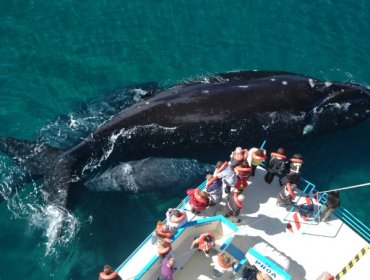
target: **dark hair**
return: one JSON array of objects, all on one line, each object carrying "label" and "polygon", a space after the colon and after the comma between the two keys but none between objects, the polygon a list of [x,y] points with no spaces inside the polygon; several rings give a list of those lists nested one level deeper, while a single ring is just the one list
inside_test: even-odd
[{"label": "dark hair", "polygon": [[217,168],[221,167],[223,165],[223,161],[218,161],[215,166]]},{"label": "dark hair", "polygon": [[302,160],[303,158],[301,154],[295,154],[291,157],[293,158]]},{"label": "dark hair", "polygon": [[261,149],[259,149],[255,151],[255,155],[262,157],[264,156],[264,151]]},{"label": "dark hair", "polygon": [[285,152],[284,148],[280,147],[279,147],[276,152],[276,153],[284,155],[285,153]]},{"label": "dark hair", "polygon": [[181,212],[178,210],[173,210],[172,214],[177,217],[180,217],[181,216]]},{"label": "dark hair", "polygon": [[212,240],[211,236],[207,235],[206,235],[204,239],[207,243],[211,242]]}]

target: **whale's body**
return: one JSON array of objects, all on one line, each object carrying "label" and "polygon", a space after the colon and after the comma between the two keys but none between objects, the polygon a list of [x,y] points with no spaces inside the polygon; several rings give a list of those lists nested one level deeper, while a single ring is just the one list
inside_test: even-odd
[{"label": "whale's body", "polygon": [[123,191],[133,193],[158,192],[159,191],[173,196],[180,194],[187,188],[197,186],[204,180],[207,173],[213,173],[214,166],[190,159],[178,158],[146,158],[141,160],[125,162],[109,169],[89,180],[85,184],[88,189],[95,191]]},{"label": "whale's body", "polygon": [[151,156],[181,156],[192,157],[209,151],[247,145],[260,142],[265,139],[281,143],[286,140],[317,132],[324,132],[351,126],[367,118],[370,113],[370,96],[369,89],[363,86],[350,83],[325,83],[309,77],[285,72],[245,71],[221,74],[195,82],[178,85],[135,104],[125,109],[100,126],[96,131],[77,145],[66,151],[62,151],[29,141],[24,141],[11,138],[1,138],[0,148],[28,168],[32,176],[44,176],[44,186],[54,199],[62,194],[64,199],[55,203],[65,204],[72,173],[85,175],[100,166],[108,166],[122,160],[135,160]]}]

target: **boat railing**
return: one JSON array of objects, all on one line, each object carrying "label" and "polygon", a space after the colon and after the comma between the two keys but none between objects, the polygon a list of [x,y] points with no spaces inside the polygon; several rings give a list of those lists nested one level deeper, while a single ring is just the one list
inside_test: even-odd
[{"label": "boat railing", "polygon": [[[363,238],[369,243],[370,241],[370,228],[362,222],[349,211],[342,206],[335,209],[334,215],[339,218],[347,225]],[[301,181],[306,184],[302,191],[303,195],[313,194],[318,191],[315,185],[311,182],[301,177]],[[326,202],[327,193],[323,193],[318,196],[318,201],[322,206],[318,210],[314,217],[315,220],[319,216],[322,209]]]},{"label": "boat railing", "polygon": [[[370,228],[362,222],[346,209],[341,206],[335,210],[334,214],[339,218],[352,229],[369,243],[370,243]],[[146,239],[137,247],[135,251],[131,253],[129,257],[115,270],[118,271],[123,267],[124,267],[129,260],[151,239],[152,233],[150,233]],[[315,184],[303,178],[300,179],[305,185],[302,192],[305,194],[315,193],[313,192],[317,191]],[[185,209],[185,205],[189,202],[189,196],[186,196],[179,204],[176,208],[179,209]],[[322,193],[318,198],[318,200],[323,206],[326,202],[326,193]],[[201,190],[204,190],[206,185],[206,180],[197,187]],[[315,218],[320,214],[321,209],[317,212]],[[265,142],[261,146],[263,149]],[[266,163],[261,166],[266,167]]]}]

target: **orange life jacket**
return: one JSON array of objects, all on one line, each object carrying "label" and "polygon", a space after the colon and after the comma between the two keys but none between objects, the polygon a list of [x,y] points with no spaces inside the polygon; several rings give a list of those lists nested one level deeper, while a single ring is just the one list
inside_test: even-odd
[{"label": "orange life jacket", "polygon": [[100,272],[100,278],[104,280],[111,280],[116,278],[118,274],[116,273],[118,272],[112,272],[112,273],[108,275],[103,272]]},{"label": "orange life jacket", "polygon": [[272,157],[278,158],[284,160],[286,160],[287,157],[285,155],[277,153],[272,152],[270,155]]},{"label": "orange life jacket", "polygon": [[167,238],[164,239],[164,240],[167,244],[169,246],[165,247],[162,247],[160,244],[158,247],[158,254],[163,256],[169,253],[171,249],[171,241]]},{"label": "orange life jacket", "polygon": [[157,224],[156,229],[156,233],[158,237],[163,238],[171,238],[173,234],[170,232],[168,232],[162,231],[162,226],[164,225],[160,224]]},{"label": "orange life jacket", "polygon": [[182,214],[178,217],[177,217],[173,215],[171,216],[170,221],[172,223],[178,223],[182,221],[186,217],[186,213],[185,212],[181,212]]},{"label": "orange life jacket", "polygon": [[[214,246],[215,238],[214,234],[211,232],[207,232],[202,234],[201,234],[199,238],[198,247],[199,250],[207,251],[212,247]],[[206,242],[205,239],[206,236],[210,236],[212,240],[211,243]]]}]

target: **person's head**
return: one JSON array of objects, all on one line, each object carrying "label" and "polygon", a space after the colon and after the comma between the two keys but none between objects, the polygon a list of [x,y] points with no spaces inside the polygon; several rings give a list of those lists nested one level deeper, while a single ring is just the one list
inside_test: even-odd
[{"label": "person's head", "polygon": [[257,276],[256,275],[257,280],[272,280],[272,279],[269,275],[264,272],[258,271]]},{"label": "person's head", "polygon": [[207,173],[206,178],[208,181],[213,179],[213,175],[212,174],[208,174]]},{"label": "person's head", "polygon": [[106,275],[110,275],[112,272],[112,267],[109,265],[104,265],[103,271]]},{"label": "person's head", "polygon": [[240,147],[236,147],[235,152],[238,154],[242,154],[243,153],[243,149]]},{"label": "person's head", "polygon": [[204,239],[204,241],[208,243],[212,242],[212,237],[208,235],[206,235]]},{"label": "person's head", "polygon": [[241,195],[238,195],[237,199],[239,200],[237,201],[243,202],[245,198],[246,197],[242,194],[240,194]]},{"label": "person's head", "polygon": [[180,211],[176,209],[177,210],[173,210],[172,213],[175,217],[180,217],[182,215],[181,211]]},{"label": "person's head", "polygon": [[247,160],[243,160],[243,163],[242,161],[241,166],[245,168],[249,168],[250,166],[249,162]]},{"label": "person's head", "polygon": [[276,152],[277,153],[283,155],[285,155],[285,151],[284,148],[280,147],[279,147]]},{"label": "person's head", "polygon": [[304,160],[303,159],[303,158],[301,154],[295,154],[291,157],[294,159]]},{"label": "person's head", "polygon": [[162,225],[161,226],[161,231],[164,232],[169,232],[169,226],[165,224],[164,224]]},{"label": "person's head", "polygon": [[224,266],[228,266],[231,265],[231,261],[230,257],[228,257],[223,253],[221,254],[220,255],[221,261]]},{"label": "person's head", "polygon": [[218,161],[215,166],[215,168],[219,168],[223,165],[223,161]]},{"label": "person's head", "polygon": [[255,155],[259,157],[264,157],[264,151],[261,149],[259,149],[255,151],[254,154]]},{"label": "person's head", "polygon": [[205,191],[200,191],[199,194],[200,197],[204,198],[208,198],[208,193],[204,192]]},{"label": "person's head", "polygon": [[175,262],[175,258],[171,257],[168,259],[167,265],[170,267],[173,267]]},{"label": "person's head", "polygon": [[333,196],[339,196],[339,191],[330,191],[329,194]]}]

